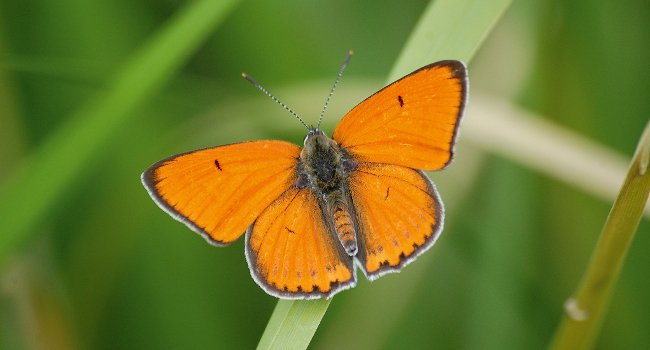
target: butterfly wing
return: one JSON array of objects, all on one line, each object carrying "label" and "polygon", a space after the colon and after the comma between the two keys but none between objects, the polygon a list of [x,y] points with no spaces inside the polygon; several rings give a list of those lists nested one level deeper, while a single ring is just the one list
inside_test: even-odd
[{"label": "butterfly wing", "polygon": [[359,244],[357,258],[362,269],[370,280],[389,272],[398,271],[433,244],[441,232],[444,215],[442,203],[434,186],[422,171],[414,169],[437,170],[445,167],[452,159],[454,143],[467,94],[467,73],[463,63],[456,61],[441,61],[424,67],[391,84],[360,103],[345,116],[334,131],[333,138],[347,150],[357,164],[349,177],[349,187],[356,216]]},{"label": "butterfly wing", "polygon": [[444,210],[438,194],[434,186],[423,172],[401,166],[371,163],[360,163],[350,178],[350,190],[357,217],[358,227],[359,248],[357,258],[367,277],[372,280],[387,272],[395,272],[433,245],[440,233],[443,225]]},{"label": "butterfly wing", "polygon": [[211,243],[217,245],[228,244],[241,236],[261,212],[293,184],[297,178],[296,163],[300,153],[300,148],[290,143],[278,141],[256,141],[227,145],[190,152],[170,157],[153,165],[142,174],[142,182],[156,203],[172,216],[203,236]]},{"label": "butterfly wing", "polygon": [[391,84],[368,98],[352,109],[340,122],[333,133],[333,138],[361,161],[392,164],[427,170],[438,170],[447,165],[452,157],[453,145],[467,93],[467,76],[465,66],[460,61],[441,61],[424,67]]},{"label": "butterfly wing", "polygon": [[308,299],[331,296],[340,291],[355,286],[356,279],[352,258],[346,254],[336,237],[327,231],[330,229],[323,219],[323,215],[315,197],[310,189],[293,186],[284,193],[265,210],[248,230],[246,236],[246,255],[251,273],[255,281],[270,294],[280,298]]}]

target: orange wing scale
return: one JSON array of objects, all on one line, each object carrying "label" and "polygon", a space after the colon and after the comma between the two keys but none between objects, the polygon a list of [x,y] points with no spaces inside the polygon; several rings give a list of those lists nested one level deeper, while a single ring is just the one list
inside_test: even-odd
[{"label": "orange wing scale", "polygon": [[466,95],[466,71],[464,65],[457,61],[441,61],[420,69],[391,84],[368,98],[352,109],[340,122],[333,133],[333,138],[343,146],[360,161],[391,164],[426,170],[438,170],[445,167],[451,160],[455,135]]},{"label": "orange wing scale", "polygon": [[286,298],[311,298],[328,297],[341,290],[353,287],[356,282],[352,258],[347,255],[335,236],[328,232],[320,209],[312,192],[307,188],[292,187],[266,209],[249,229],[246,236],[246,254],[251,273],[256,282],[270,294]]},{"label": "orange wing scale", "polygon": [[397,271],[433,244],[439,235],[443,224],[443,206],[432,183],[422,172],[401,166],[367,163],[361,163],[350,179],[352,199],[355,205],[360,228],[358,233],[361,243],[357,257],[368,278],[372,280],[387,272]]},{"label": "orange wing scale", "polygon": [[228,145],[205,149],[174,156],[156,163],[142,174],[142,180],[149,193],[159,206],[174,217],[205,237],[210,242],[217,245],[227,244],[239,238],[261,213],[266,208],[296,181],[296,161],[300,153],[300,148],[288,142],[274,141],[256,141]]}]

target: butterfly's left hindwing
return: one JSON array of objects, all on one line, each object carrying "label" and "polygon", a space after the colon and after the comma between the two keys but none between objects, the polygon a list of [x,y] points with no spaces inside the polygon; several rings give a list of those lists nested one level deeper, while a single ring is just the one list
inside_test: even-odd
[{"label": "butterfly's left hindwing", "polygon": [[372,280],[385,273],[398,271],[433,244],[442,230],[444,210],[436,189],[423,172],[404,167],[384,164],[360,163],[350,177],[350,189],[359,225],[357,235],[360,241],[357,258],[367,277]]}]

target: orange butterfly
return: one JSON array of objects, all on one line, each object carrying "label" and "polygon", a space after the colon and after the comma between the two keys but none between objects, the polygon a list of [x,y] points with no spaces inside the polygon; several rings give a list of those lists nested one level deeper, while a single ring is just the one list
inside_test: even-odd
[{"label": "orange butterfly", "polygon": [[[346,114],[335,129],[331,140],[317,127],[310,127],[302,148],[284,141],[253,141],[214,147],[176,155],[156,163],[142,173],[142,182],[155,202],[165,211],[217,246],[227,245],[245,233],[245,253],[252,277],[269,294],[280,298],[305,299],[329,297],[356,284],[356,263],[369,280],[373,280],[389,272],[396,272],[432,246],[442,230],[444,209],[436,188],[422,170],[440,170],[451,161],[455,139],[467,94],[467,73],[463,62],[448,60],[427,65],[391,84],[363,101]],[[266,90],[247,77],[252,82],[270,96]],[[348,55],[337,81],[349,59]]]}]

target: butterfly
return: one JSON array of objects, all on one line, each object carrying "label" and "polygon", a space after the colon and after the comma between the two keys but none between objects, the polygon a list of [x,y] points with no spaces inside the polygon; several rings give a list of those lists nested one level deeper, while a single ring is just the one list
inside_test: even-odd
[{"label": "butterfly", "polygon": [[[435,186],[422,170],[440,170],[451,162],[460,119],[466,102],[468,86],[466,66],[460,61],[446,60],[427,65],[405,76],[362,101],[342,118],[330,138],[318,127],[309,127],[303,148],[289,142],[270,140],[236,143],[178,154],[155,163],[141,175],[142,182],[159,207],[213,244],[219,246],[229,245],[245,233],[245,255],[253,279],[270,295],[286,299],[328,298],[341,291],[355,286],[357,266],[370,281],[390,272],[397,272],[433,245],[441,233],[444,217],[444,208]],[[244,76],[269,96],[281,103],[249,77]],[[337,78],[337,83],[349,58],[349,54]]]}]

